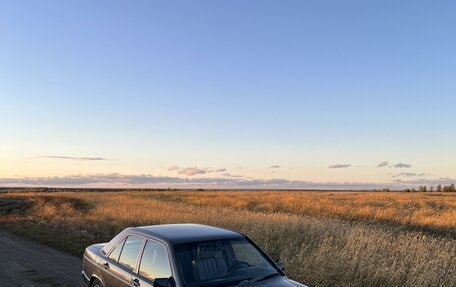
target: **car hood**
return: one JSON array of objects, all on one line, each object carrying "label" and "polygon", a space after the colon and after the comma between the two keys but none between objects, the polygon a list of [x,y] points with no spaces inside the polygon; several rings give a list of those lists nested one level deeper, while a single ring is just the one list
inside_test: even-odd
[{"label": "car hood", "polygon": [[280,276],[282,277],[276,277],[266,280],[258,282],[246,283],[245,283],[241,286],[245,287],[308,287],[305,285],[297,282],[290,279],[285,276]]}]

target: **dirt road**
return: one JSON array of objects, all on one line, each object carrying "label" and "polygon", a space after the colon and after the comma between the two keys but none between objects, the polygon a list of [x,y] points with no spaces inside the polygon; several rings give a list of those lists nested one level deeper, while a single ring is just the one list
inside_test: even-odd
[{"label": "dirt road", "polygon": [[0,286],[20,286],[27,287],[31,286],[74,287],[83,287],[81,272],[81,259],[61,252],[29,240],[23,239],[3,230],[0,230]]}]

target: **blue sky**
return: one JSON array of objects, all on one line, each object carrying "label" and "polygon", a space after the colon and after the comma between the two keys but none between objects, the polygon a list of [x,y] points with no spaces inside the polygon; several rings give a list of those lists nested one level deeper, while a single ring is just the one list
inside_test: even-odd
[{"label": "blue sky", "polygon": [[[456,17],[456,3],[447,1],[266,1],[1,1],[0,12],[0,185],[176,186],[332,188],[397,187],[452,182],[456,175],[456,81]],[[389,163],[382,167],[376,167],[385,160]]]}]

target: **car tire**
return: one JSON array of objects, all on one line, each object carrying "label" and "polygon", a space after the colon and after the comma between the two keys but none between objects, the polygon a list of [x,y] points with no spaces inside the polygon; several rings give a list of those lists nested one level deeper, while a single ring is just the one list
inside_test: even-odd
[{"label": "car tire", "polygon": [[102,282],[98,279],[95,279],[90,286],[93,287],[103,287],[103,286]]}]

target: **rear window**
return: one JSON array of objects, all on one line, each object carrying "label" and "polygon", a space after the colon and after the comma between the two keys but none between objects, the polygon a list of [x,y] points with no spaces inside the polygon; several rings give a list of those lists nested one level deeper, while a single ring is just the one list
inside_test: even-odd
[{"label": "rear window", "polygon": [[178,267],[184,278],[185,286],[193,287],[214,286],[237,286],[242,280],[249,280],[259,276],[263,276],[279,272],[269,259],[262,253],[256,245],[244,238],[231,238],[218,240],[178,244],[174,246]]},{"label": "rear window", "polygon": [[136,262],[140,251],[143,245],[144,241],[144,239],[140,237],[134,236],[128,236],[125,242],[122,250],[120,255],[119,262],[121,264],[127,268],[133,271],[135,271],[136,267]]}]

